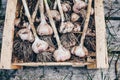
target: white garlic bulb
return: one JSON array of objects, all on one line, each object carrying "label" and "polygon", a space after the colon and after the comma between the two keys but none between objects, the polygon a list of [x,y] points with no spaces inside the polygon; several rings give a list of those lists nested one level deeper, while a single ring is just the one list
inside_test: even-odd
[{"label": "white garlic bulb", "polygon": [[65,61],[69,59],[70,59],[71,55],[69,51],[69,50],[66,49],[62,46],[58,46],[60,47],[56,50],[55,51],[53,55],[53,57],[54,57],[56,61]]},{"label": "white garlic bulb", "polygon": [[64,33],[71,32],[73,30],[74,26],[70,21],[66,21],[68,22],[62,22],[60,28],[60,33]]},{"label": "white garlic bulb", "polygon": [[67,12],[71,10],[71,6],[67,3],[65,2],[61,4],[63,12]]},{"label": "white garlic bulb", "polygon": [[51,16],[52,16],[54,20],[59,21],[60,21],[60,17],[61,19],[60,14],[57,10],[50,10]]},{"label": "white garlic bulb", "polygon": [[39,53],[43,51],[46,51],[47,50],[49,45],[48,44],[48,43],[42,40],[40,40],[37,36],[33,44],[32,45],[32,49],[35,53]]},{"label": "white garlic bulb", "polygon": [[75,13],[79,13],[80,11],[80,9],[84,8],[88,5],[83,1],[79,0],[80,1],[76,1],[73,6],[73,10]]},{"label": "white garlic bulb", "polygon": [[87,48],[83,47],[79,45],[80,46],[76,46],[72,48],[71,53],[77,56],[82,57],[86,57],[84,56],[88,55],[88,51]]},{"label": "white garlic bulb", "polygon": [[49,24],[45,21],[42,21],[39,25],[37,29],[38,34],[41,35],[52,35],[53,34],[53,30]]},{"label": "white garlic bulb", "polygon": [[81,27],[80,23],[76,23],[78,22],[74,23],[73,33],[74,32],[80,32],[81,31]]},{"label": "white garlic bulb", "polygon": [[25,29],[20,29],[17,34],[18,34],[20,38],[24,41],[25,40],[29,40],[27,41],[33,42],[34,41],[34,37],[32,33],[29,28],[23,28]]},{"label": "white garlic bulb", "polygon": [[78,14],[74,13],[72,13],[71,17],[71,21],[74,22],[76,22],[80,17]]}]

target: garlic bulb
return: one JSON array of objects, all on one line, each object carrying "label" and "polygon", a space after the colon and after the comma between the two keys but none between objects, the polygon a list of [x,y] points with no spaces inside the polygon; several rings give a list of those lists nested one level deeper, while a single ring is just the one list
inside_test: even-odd
[{"label": "garlic bulb", "polygon": [[[53,57],[54,57],[56,61],[64,61],[70,59],[71,55],[69,51],[70,50],[65,49],[62,45],[57,31],[53,18],[51,17],[49,5],[48,6],[47,0],[44,0],[46,8],[47,13],[50,20],[50,22],[54,31],[55,37],[58,45],[58,49],[56,50],[55,51],[53,55]],[[60,3],[60,0],[57,0],[58,4]]]},{"label": "garlic bulb", "polygon": [[39,5],[41,19],[41,23],[39,25],[37,29],[38,34],[41,35],[49,35],[53,34],[53,31],[51,27],[46,21],[44,13],[44,8],[43,1],[40,1],[40,7]]},{"label": "garlic bulb", "polygon": [[18,26],[21,20],[20,18],[16,18],[14,21],[14,25],[17,26]]},{"label": "garlic bulb", "polygon": [[52,35],[53,33],[53,31],[49,24],[45,21],[45,22],[42,21],[39,25],[37,29],[38,34],[41,35]]},{"label": "garlic bulb", "polygon": [[73,33],[74,32],[80,32],[81,30],[81,24],[76,22],[77,23],[74,23]]},{"label": "garlic bulb", "polygon": [[51,16],[52,16],[54,20],[59,21],[60,21],[60,15],[58,11],[56,10],[50,10],[51,14]]},{"label": "garlic bulb", "polygon": [[66,21],[68,22],[62,22],[60,28],[60,33],[64,33],[71,32],[73,30],[74,26],[70,21]]},{"label": "garlic bulb", "polygon": [[62,46],[58,46],[60,47],[56,50],[55,51],[53,55],[53,57],[54,57],[56,61],[65,61],[69,59],[70,59],[71,55],[69,51],[69,50],[66,49]]},{"label": "garlic bulb", "polygon": [[74,13],[72,13],[71,16],[71,20],[72,22],[76,22],[80,17],[78,14]]},{"label": "garlic bulb", "polygon": [[80,46],[76,46],[71,49],[71,53],[75,55],[80,57],[84,57],[88,55],[88,50],[84,47]]},{"label": "garlic bulb", "polygon": [[71,7],[68,3],[64,2],[65,3],[61,4],[63,12],[67,12],[71,10]]},{"label": "garlic bulb", "polygon": [[76,1],[73,6],[73,10],[75,13],[79,13],[80,11],[79,10],[88,6],[87,5],[84,1],[78,0],[80,1]]},{"label": "garlic bulb", "polygon": [[48,44],[48,43],[42,40],[41,40],[37,37],[36,36],[34,43],[32,45],[32,49],[35,53],[39,53],[43,51],[46,51],[49,45]]},{"label": "garlic bulb", "polygon": [[[28,19],[30,24],[30,28],[32,29],[33,34],[35,38],[34,43],[32,45],[32,50],[36,53],[43,52],[41,51],[46,51],[49,45],[48,44],[48,43],[40,39],[39,38],[37,34],[32,20],[30,14],[26,1],[27,0],[22,0],[23,4],[26,14],[26,15]],[[34,21],[34,18],[33,19]]]},{"label": "garlic bulb", "polygon": [[25,29],[20,29],[17,34],[18,34],[20,38],[24,41],[25,40],[29,40],[27,41],[33,42],[34,40],[34,39],[33,35],[29,28],[23,28]]}]

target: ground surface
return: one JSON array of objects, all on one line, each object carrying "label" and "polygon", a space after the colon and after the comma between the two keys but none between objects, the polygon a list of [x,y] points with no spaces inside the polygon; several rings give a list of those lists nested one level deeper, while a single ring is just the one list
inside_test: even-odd
[{"label": "ground surface", "polygon": [[[81,68],[65,67],[33,67],[35,68],[31,67],[24,67],[23,69],[15,70],[0,70],[0,80],[115,80],[115,77],[116,79],[115,71],[115,62],[117,58],[117,54],[116,54],[113,59],[112,62],[110,62],[112,58],[111,56],[109,59],[109,61],[111,64],[109,69],[86,70],[85,68]],[[106,22],[109,27],[105,27],[107,28],[108,44],[109,42],[108,47],[110,43],[110,47],[107,48],[110,50],[114,48],[116,48],[120,46],[120,34],[119,36],[120,32],[120,20],[115,21],[111,20],[109,21],[111,22]],[[120,0],[117,2],[114,0],[110,1],[112,0],[106,0],[104,1],[105,7],[105,14],[107,14],[107,11],[108,13],[111,8],[112,12],[113,12],[118,9],[120,8]],[[119,79],[117,79],[116,80],[120,80],[120,59],[118,62],[118,68],[117,72]],[[120,15],[120,11],[118,11],[118,12],[112,15],[112,17],[119,17]],[[2,30],[2,26],[1,25],[0,30]],[[5,2],[6,4],[6,0],[2,0]],[[109,34],[112,33],[112,36]],[[111,6],[113,7],[110,7]]]}]

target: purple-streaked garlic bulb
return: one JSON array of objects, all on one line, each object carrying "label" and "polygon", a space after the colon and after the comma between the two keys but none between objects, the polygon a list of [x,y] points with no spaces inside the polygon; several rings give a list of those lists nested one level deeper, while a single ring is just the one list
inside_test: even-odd
[{"label": "purple-streaked garlic bulb", "polygon": [[74,27],[73,23],[72,23],[69,21],[65,22],[62,22],[60,28],[60,33],[67,33],[72,31]]},{"label": "purple-streaked garlic bulb", "polygon": [[63,12],[67,12],[71,10],[71,6],[67,3],[65,2],[61,4],[62,6],[62,8]]},{"label": "purple-streaked garlic bulb", "polygon": [[83,47],[80,45],[78,46],[76,46],[71,49],[71,53],[75,55],[80,57],[84,57],[88,55],[88,51],[87,48]]},{"label": "purple-streaked garlic bulb", "polygon": [[53,57],[54,57],[56,61],[64,61],[70,59],[71,55],[69,51],[70,50],[65,49],[62,45],[60,46],[59,47],[57,50],[56,49],[53,55]]},{"label": "purple-streaked garlic bulb", "polygon": [[80,9],[87,7],[87,4],[83,1],[79,0],[76,0],[73,6],[73,10],[75,13],[79,13],[80,11]]},{"label": "purple-streaked garlic bulb", "polygon": [[80,17],[78,14],[74,13],[72,13],[71,16],[71,20],[72,22],[76,22]]},{"label": "purple-streaked garlic bulb", "polygon": [[44,6],[42,1],[40,1],[40,7],[39,5],[41,17],[41,22],[38,26],[37,31],[39,35],[52,35],[53,33],[53,31],[50,25],[46,22],[44,12]]},{"label": "purple-streaked garlic bulb", "polygon": [[17,34],[18,34],[20,38],[24,41],[27,40],[31,42],[35,41],[34,40],[34,37],[30,29],[28,28],[23,28],[25,29],[20,29]]},{"label": "purple-streaked garlic bulb", "polygon": [[33,44],[32,45],[32,49],[35,53],[39,53],[43,51],[46,51],[47,50],[49,45],[48,44],[48,43],[44,41],[39,39],[40,38],[36,38]]},{"label": "purple-streaked garlic bulb", "polygon": [[50,10],[52,18],[56,21],[60,21],[60,13],[56,10]]},{"label": "purple-streaked garlic bulb", "polygon": [[76,22],[77,23],[74,23],[73,33],[74,32],[80,32],[81,30],[81,24]]}]

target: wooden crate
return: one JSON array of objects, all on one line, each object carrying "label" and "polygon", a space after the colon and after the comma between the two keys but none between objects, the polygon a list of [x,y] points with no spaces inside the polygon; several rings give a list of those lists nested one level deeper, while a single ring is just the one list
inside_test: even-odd
[{"label": "wooden crate", "polygon": [[42,62],[32,63],[34,62],[30,63],[12,63],[12,50],[14,34],[14,24],[15,14],[16,10],[17,0],[8,0],[7,5],[6,16],[5,20],[4,33],[3,31],[2,46],[1,55],[0,68],[3,69],[17,69],[22,67],[23,66],[68,66],[79,67],[84,66],[86,65],[88,69],[103,68],[108,68],[108,60],[107,51],[106,40],[105,36],[106,36],[105,24],[104,13],[103,0],[94,0],[95,2],[94,1],[95,5],[94,3],[95,9],[95,19],[96,35],[96,55],[94,54],[90,56],[96,56],[96,59],[94,60],[88,58],[88,61],[85,63],[81,63],[75,62],[77,63],[69,62]]}]

